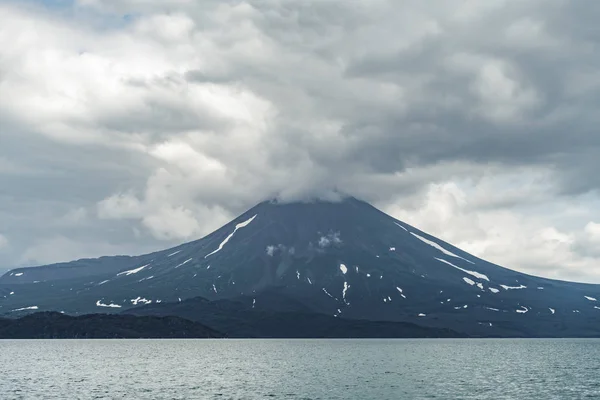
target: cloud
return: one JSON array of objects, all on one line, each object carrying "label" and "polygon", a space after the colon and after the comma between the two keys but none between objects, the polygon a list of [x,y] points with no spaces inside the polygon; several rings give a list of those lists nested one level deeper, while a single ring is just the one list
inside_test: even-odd
[{"label": "cloud", "polygon": [[0,250],[1,252],[4,248],[8,247],[9,243],[8,239],[2,234],[0,234]]},{"label": "cloud", "polygon": [[[600,150],[597,107],[600,76],[591,66],[600,62],[594,48],[600,38],[593,17],[600,6],[555,0],[530,0],[518,2],[449,0],[435,5],[413,0],[402,3],[380,0],[362,4],[354,2],[249,2],[124,0],[117,2],[79,0],[57,7],[13,1],[0,4],[0,113],[3,154],[0,158],[0,183],[11,195],[0,194],[0,224],[12,240],[2,263],[17,264],[44,258],[40,245],[63,237],[67,255],[96,254],[95,249],[133,253],[160,248],[206,234],[259,201],[273,197],[288,200],[316,197],[335,198],[340,191],[372,201],[422,228],[508,266],[549,276],[596,280],[593,231],[600,179],[596,169]],[[122,244],[116,249],[108,238],[117,236]],[[438,215],[437,222],[425,215]]]}]

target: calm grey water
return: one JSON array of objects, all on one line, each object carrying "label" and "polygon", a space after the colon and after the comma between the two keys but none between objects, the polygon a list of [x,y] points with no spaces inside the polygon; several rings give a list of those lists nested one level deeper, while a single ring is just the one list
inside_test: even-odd
[{"label": "calm grey water", "polygon": [[18,341],[0,340],[0,399],[318,399],[379,399],[600,399],[600,340],[90,340]]}]

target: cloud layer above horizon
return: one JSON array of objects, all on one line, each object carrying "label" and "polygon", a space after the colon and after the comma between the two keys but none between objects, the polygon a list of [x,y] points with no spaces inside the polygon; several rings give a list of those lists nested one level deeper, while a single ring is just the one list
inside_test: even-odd
[{"label": "cloud layer above horizon", "polygon": [[111,254],[137,254],[203,236],[259,201],[274,197],[290,201],[314,197],[329,198],[339,191],[367,200],[392,215],[479,256],[509,268],[547,277],[600,283],[600,143],[598,107],[600,103],[600,31],[596,28],[600,4],[550,0],[499,0],[389,1],[252,1],[131,0],[13,1],[0,5],[0,268],[40,264]]}]

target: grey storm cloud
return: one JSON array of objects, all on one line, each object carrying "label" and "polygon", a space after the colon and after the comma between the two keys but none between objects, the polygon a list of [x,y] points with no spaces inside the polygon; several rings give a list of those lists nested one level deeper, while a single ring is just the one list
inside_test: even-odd
[{"label": "grey storm cloud", "polygon": [[600,137],[597,131],[600,82],[597,21],[600,5],[559,0],[422,1],[322,2],[122,1],[80,0],[58,6],[10,1],[0,6],[0,234],[5,238],[0,249],[0,266],[28,265],[102,254],[139,253],[202,236],[258,201],[273,197],[292,200],[314,197],[334,198],[337,192],[350,193],[468,250],[505,266],[547,276],[600,281],[600,256],[593,250],[600,240],[596,232],[599,179]]}]

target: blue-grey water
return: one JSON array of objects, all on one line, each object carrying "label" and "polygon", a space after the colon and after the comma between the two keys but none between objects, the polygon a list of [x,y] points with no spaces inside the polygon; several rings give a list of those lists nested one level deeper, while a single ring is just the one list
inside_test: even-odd
[{"label": "blue-grey water", "polygon": [[392,399],[600,399],[600,340],[498,340],[13,340],[0,340],[0,399],[328,399],[386,400]]}]

